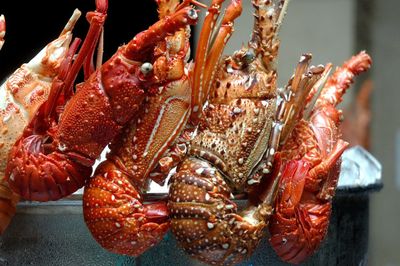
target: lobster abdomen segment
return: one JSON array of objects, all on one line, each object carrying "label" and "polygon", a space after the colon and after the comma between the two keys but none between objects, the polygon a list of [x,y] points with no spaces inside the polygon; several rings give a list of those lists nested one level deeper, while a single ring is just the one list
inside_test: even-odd
[{"label": "lobster abdomen segment", "polygon": [[[13,156],[8,163],[6,171],[10,187],[25,199],[33,199],[39,201],[47,201],[50,199],[58,199],[69,195],[84,185],[85,180],[91,173],[91,167],[86,167],[74,161],[66,154],[57,151],[47,155],[43,153],[38,153],[37,147],[41,146],[44,140],[41,136],[33,135],[27,138],[20,138],[13,147],[10,152]],[[16,176],[21,178],[14,178]]]},{"label": "lobster abdomen segment", "polygon": [[[287,163],[282,173],[282,178],[279,183],[281,189],[278,193],[276,201],[275,213],[271,219],[269,229],[271,235],[270,242],[277,255],[287,262],[297,264],[301,263],[315,252],[319,247],[327,232],[331,213],[331,202],[318,199],[314,193],[307,191],[303,184],[307,177],[304,171],[308,171],[308,166],[304,165],[303,159],[299,161],[291,161]],[[334,167],[328,174],[334,176],[338,175],[341,163],[337,163]],[[303,183],[302,190],[296,189],[299,183]],[[291,193],[297,193],[297,195],[291,195]],[[294,197],[297,200],[291,201]]]}]

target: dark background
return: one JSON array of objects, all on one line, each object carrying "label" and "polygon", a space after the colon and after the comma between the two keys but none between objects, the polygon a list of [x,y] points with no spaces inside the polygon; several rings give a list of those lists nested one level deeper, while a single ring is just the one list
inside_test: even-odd
[{"label": "dark background", "polygon": [[[43,48],[48,43],[57,38],[76,7],[83,13],[73,31],[75,37],[84,38],[87,32],[89,24],[85,17],[86,12],[95,10],[95,0],[68,0],[46,1],[20,1],[2,0],[0,6],[0,14],[4,14],[6,18],[7,31],[5,38],[6,41],[0,53],[0,80],[3,80],[23,63],[27,62]],[[109,0],[108,16],[105,25],[105,29],[104,60],[108,59],[116,50],[119,46],[127,42],[139,32],[146,29],[157,20],[157,6],[154,0],[128,1],[117,1]]]}]

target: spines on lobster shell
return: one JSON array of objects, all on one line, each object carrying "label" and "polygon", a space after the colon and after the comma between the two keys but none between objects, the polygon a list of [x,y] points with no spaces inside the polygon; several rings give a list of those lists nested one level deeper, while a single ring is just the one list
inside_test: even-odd
[{"label": "spines on lobster shell", "polygon": [[[271,218],[269,230],[271,234],[270,241],[273,248],[282,259],[291,263],[301,263],[314,253],[321,243],[325,236],[328,228],[331,211],[331,203],[336,188],[340,170],[340,156],[349,144],[340,139],[339,125],[341,120],[341,111],[335,108],[341,101],[343,95],[353,81],[354,77],[369,68],[371,64],[371,58],[364,51],[346,61],[342,67],[338,68],[322,90],[313,107],[309,117],[299,120],[288,140],[281,149],[280,156],[282,163],[282,175],[275,207],[275,213]],[[311,91],[311,97],[316,93],[316,89]]]}]

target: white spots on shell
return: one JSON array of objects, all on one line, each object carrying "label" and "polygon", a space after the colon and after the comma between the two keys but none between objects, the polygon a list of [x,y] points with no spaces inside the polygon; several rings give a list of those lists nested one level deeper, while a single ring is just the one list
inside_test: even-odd
[{"label": "white spots on shell", "polygon": [[241,166],[244,162],[244,158],[239,158],[238,161],[238,162]]},{"label": "white spots on shell", "polygon": [[63,152],[67,149],[67,146],[63,143],[59,143],[58,147],[58,151],[59,149],[62,153]]},{"label": "white spots on shell", "polygon": [[224,249],[228,249],[229,248],[229,244],[227,243],[226,243],[222,245],[223,250]]},{"label": "white spots on shell", "polygon": [[209,222],[207,222],[207,226],[209,230],[213,229],[215,227],[213,223]]},{"label": "white spots on shell", "polygon": [[118,228],[122,227],[121,226],[121,224],[117,222],[116,221],[115,226]]},{"label": "white spots on shell", "polygon": [[242,111],[243,110],[238,107],[234,107],[233,112],[235,114],[240,114]]},{"label": "white spots on shell", "polygon": [[201,167],[195,170],[196,174],[201,175],[204,173],[205,169],[206,168]]},{"label": "white spots on shell", "polygon": [[198,112],[199,108],[198,104],[197,106],[196,104],[193,108],[193,112]]},{"label": "white spots on shell", "polygon": [[229,204],[224,207],[228,210],[235,208],[234,207],[234,205],[230,204]]},{"label": "white spots on shell", "polygon": [[254,179],[250,179],[246,182],[250,185],[251,185],[255,184],[260,182]]},{"label": "white spots on shell", "polygon": [[133,160],[137,160],[138,156],[135,154],[132,156]]},{"label": "white spots on shell", "polygon": [[206,193],[205,196],[205,200],[208,201],[210,200],[210,196],[209,193]]},{"label": "white spots on shell", "polygon": [[273,148],[272,147],[269,151],[269,153],[271,156],[275,154],[275,149]]},{"label": "white spots on shell", "polygon": [[113,195],[111,195],[111,200],[114,201],[115,200],[115,196]]},{"label": "white spots on shell", "polygon": [[258,108],[254,108],[254,110],[253,110],[255,115],[259,115],[260,111],[260,109]]},{"label": "white spots on shell", "polygon": [[269,168],[264,168],[262,172],[264,173],[262,174],[269,174],[270,172]]}]

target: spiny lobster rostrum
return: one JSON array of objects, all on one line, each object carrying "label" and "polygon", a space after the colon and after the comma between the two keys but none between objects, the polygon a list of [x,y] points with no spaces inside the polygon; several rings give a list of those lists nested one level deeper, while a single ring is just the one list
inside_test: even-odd
[{"label": "spiny lobster rostrum", "polygon": [[[8,152],[22,133],[26,125],[31,121],[39,107],[43,102],[47,100],[51,88],[51,84],[59,73],[61,65],[68,55],[72,38],[72,31],[76,22],[80,16],[80,11],[75,10],[72,16],[58,38],[50,43],[41,51],[28,63],[24,64],[11,75],[6,80],[0,87],[0,126],[1,130],[0,137],[0,234],[5,230],[15,212],[15,205],[19,200],[19,196],[11,191],[7,182],[4,178]],[[4,43],[5,23],[4,16],[0,16],[0,46]],[[73,44],[70,49],[75,49]]]},{"label": "spiny lobster rostrum", "polygon": [[43,105],[35,118],[25,130],[23,135],[16,143],[10,153],[6,172],[6,176],[12,189],[26,199],[41,201],[56,200],[72,193],[82,186],[91,173],[91,167],[102,151],[116,135],[120,133],[123,127],[137,115],[149,87],[158,87],[159,80],[153,71],[150,75],[147,61],[152,61],[152,49],[157,42],[179,29],[195,23],[197,18],[196,11],[190,7],[184,7],[177,12],[152,26],[149,30],[138,35],[126,45],[120,48],[114,56],[90,75],[84,83],[78,86],[77,92],[69,100],[60,116],[55,112],[60,109],[57,105],[69,98],[72,85],[83,58],[91,57],[94,49],[93,43],[99,38],[104,21],[108,3],[104,0],[97,0],[97,11],[91,14],[91,26],[88,35],[72,65],[66,68],[65,75],[58,83],[53,83],[52,93],[48,101]]},{"label": "spiny lobster rostrum", "polygon": [[[272,214],[271,241],[280,256],[287,261],[286,251],[302,260],[311,254],[325,235],[326,230],[321,230],[320,224],[311,224],[309,229],[314,235],[301,235],[301,222],[296,220],[298,212],[292,212],[286,200],[291,197],[302,197],[293,188],[297,183],[285,183],[291,176],[295,164],[299,170],[295,177],[302,177],[314,193],[322,187],[321,198],[329,204],[336,186],[338,167],[329,175],[332,165],[340,165],[338,160],[346,145],[339,139],[337,128],[340,113],[335,107],[354,75],[369,68],[369,57],[364,53],[352,60],[329,81],[315,105],[313,99],[326,79],[331,66],[310,66],[311,55],[306,54],[302,56],[293,76],[284,90],[277,89],[275,64],[279,43],[276,38],[288,1],[255,1],[255,24],[253,37],[248,46],[221,61],[215,74],[199,83],[206,94],[198,99],[199,106],[208,99],[204,112],[193,112],[200,122],[197,134],[190,143],[189,156],[177,167],[177,172],[171,179],[169,203],[172,230],[183,248],[191,255],[210,264],[234,264],[249,256],[258,244]],[[249,196],[248,206],[239,213],[231,193],[247,192]],[[314,141],[314,149],[300,162],[287,162],[301,159],[313,138],[317,139],[319,147]],[[312,211],[320,207],[321,201],[310,202],[310,218],[314,217]],[[311,122],[301,120],[305,107]],[[297,239],[282,238],[287,233]],[[329,212],[325,212],[322,219],[328,220]],[[207,36],[202,35],[199,41],[208,40]],[[283,244],[284,251],[280,252],[278,245]],[[277,187],[280,195],[275,203]],[[309,176],[317,181],[308,182]],[[212,56],[213,49],[205,49],[211,51],[208,56]]]},{"label": "spiny lobster rostrum", "polygon": [[[185,152],[179,150],[179,146],[172,148],[173,144],[185,126],[190,114],[191,89],[188,74],[188,68],[190,28],[185,24],[176,26],[172,36],[153,37],[147,41],[153,45],[149,47],[147,57],[140,58],[146,62],[143,66],[147,67],[144,78],[150,78],[155,82],[147,82],[144,87],[144,100],[137,114],[110,146],[111,152],[107,155],[108,159],[97,168],[94,176],[85,187],[83,199],[84,217],[87,225],[95,239],[105,248],[115,253],[137,256],[160,241],[169,228],[168,213],[165,201],[144,204],[145,199],[143,193],[147,191],[150,178],[162,182],[162,178],[163,161],[162,156],[172,156],[176,150],[176,156]],[[138,35],[142,38],[168,26],[173,20],[183,19],[177,16],[191,1],[186,1],[179,5],[179,0],[157,0],[161,20],[147,30]],[[193,20],[197,17],[197,13],[192,9],[188,9]]]}]

